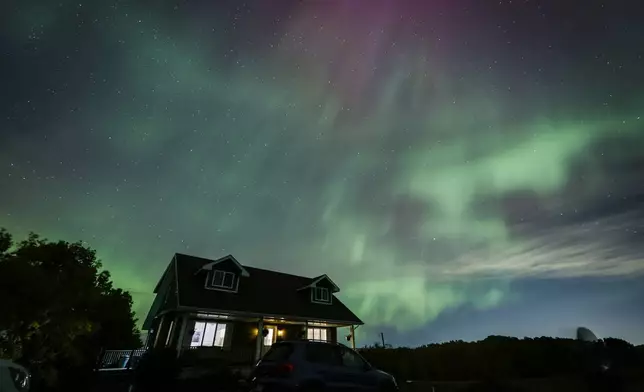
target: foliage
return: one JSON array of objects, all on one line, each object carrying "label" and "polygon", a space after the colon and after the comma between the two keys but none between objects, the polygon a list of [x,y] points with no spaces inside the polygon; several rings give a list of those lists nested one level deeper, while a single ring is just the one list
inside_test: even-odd
[{"label": "foliage", "polygon": [[386,348],[376,345],[360,350],[361,354],[376,367],[392,374],[399,380],[459,381],[468,380],[493,380],[523,378],[535,378],[570,375],[588,371],[597,365],[598,357],[609,357],[614,367],[622,369],[635,369],[644,367],[644,350],[620,339],[607,338],[602,342],[585,344],[575,340],[545,337],[520,339],[500,336],[491,336],[481,341],[475,342],[454,341],[438,344],[432,344],[414,348]]},{"label": "foliage", "polygon": [[128,292],[113,287],[109,272],[102,269],[101,263],[97,260],[95,252],[81,243],[50,242],[32,233],[25,241],[14,244],[11,236],[4,228],[0,233],[0,296],[0,357],[10,358],[25,365],[49,386],[64,384],[66,376],[73,373],[77,384],[80,374],[90,373],[102,347],[135,348],[141,345],[132,308],[132,299]]}]

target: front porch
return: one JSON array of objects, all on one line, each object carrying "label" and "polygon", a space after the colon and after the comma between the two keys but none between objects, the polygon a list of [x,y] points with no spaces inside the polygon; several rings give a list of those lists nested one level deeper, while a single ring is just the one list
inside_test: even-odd
[{"label": "front porch", "polygon": [[348,327],[351,343],[355,345],[353,325],[343,322],[324,320],[313,320],[268,316],[233,314],[220,314],[198,311],[170,311],[159,315],[154,321],[149,336],[147,347],[152,349],[166,347],[175,349],[184,363],[216,363],[227,366],[241,366],[254,364],[274,343],[284,340],[308,339],[338,342],[338,328]]}]

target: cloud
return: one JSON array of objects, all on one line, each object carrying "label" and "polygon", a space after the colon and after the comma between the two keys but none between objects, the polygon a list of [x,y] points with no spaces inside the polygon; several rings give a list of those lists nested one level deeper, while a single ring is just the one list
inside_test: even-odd
[{"label": "cloud", "polygon": [[641,246],[633,240],[629,243],[628,238],[634,239],[642,230],[641,220],[634,218],[632,211],[612,216],[604,217],[589,222],[560,225],[554,223],[546,229],[531,233],[530,237],[519,241],[513,246],[496,249],[492,252],[473,252],[451,262],[448,267],[442,270],[443,276],[452,277],[482,278],[503,276],[513,278],[549,278],[630,276],[644,274],[644,259]]}]

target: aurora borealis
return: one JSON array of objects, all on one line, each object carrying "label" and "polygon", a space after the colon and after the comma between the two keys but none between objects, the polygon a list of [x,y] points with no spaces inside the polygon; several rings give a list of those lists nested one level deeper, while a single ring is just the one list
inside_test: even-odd
[{"label": "aurora borealis", "polygon": [[642,7],[627,1],[491,1],[469,0],[383,1],[66,1],[14,1],[0,6],[0,225],[20,237],[32,230],[50,239],[83,240],[96,250],[117,284],[133,293],[140,319],[151,303],[153,287],[175,251],[212,258],[231,253],[243,264],[311,276],[327,273],[341,288],[340,298],[365,321],[363,341],[370,343],[383,330],[393,344],[420,344],[438,340],[481,338],[491,334],[560,335],[582,323],[602,334],[644,343],[644,279],[644,31]]}]

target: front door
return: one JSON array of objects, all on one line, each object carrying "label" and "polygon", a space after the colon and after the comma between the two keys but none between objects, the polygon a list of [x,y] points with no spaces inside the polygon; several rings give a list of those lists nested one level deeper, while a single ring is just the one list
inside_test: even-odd
[{"label": "front door", "polygon": [[262,353],[266,353],[270,348],[275,341],[276,341],[277,331],[275,326],[266,326],[264,328],[267,330],[267,334],[264,336],[263,341],[263,348]]}]

